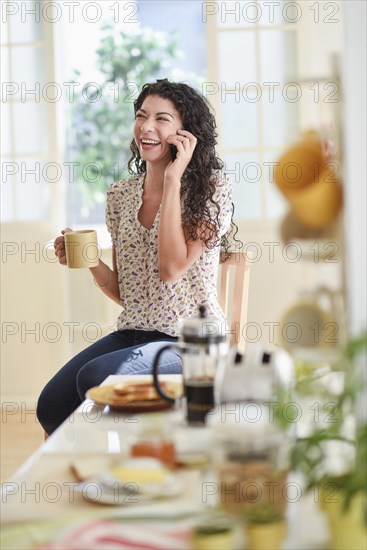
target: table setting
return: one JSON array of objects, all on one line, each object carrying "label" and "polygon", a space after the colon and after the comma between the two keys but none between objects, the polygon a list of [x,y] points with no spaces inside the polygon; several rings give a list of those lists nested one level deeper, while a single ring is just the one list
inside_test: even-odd
[{"label": "table setting", "polygon": [[[306,493],[306,478],[294,470],[291,459],[297,436],[297,422],[292,407],[296,382],[293,360],[285,350],[268,351],[259,346],[251,347],[243,357],[227,346],[227,334],[201,315],[182,325],[178,346],[183,358],[183,375],[159,375],[159,356],[155,359],[152,377],[110,375],[100,387],[91,389],[76,413],[57,430],[2,489],[2,548],[13,549],[94,549],[131,548],[162,549],[242,549],[325,550],[330,547],[326,518],[319,512],[314,494]],[[188,384],[199,391],[187,391]]]}]

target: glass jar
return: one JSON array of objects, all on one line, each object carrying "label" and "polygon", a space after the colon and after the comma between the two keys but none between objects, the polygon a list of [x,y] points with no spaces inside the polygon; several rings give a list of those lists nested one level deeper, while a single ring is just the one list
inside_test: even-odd
[{"label": "glass jar", "polygon": [[150,457],[155,458],[170,467],[174,467],[176,463],[176,452],[175,443],[171,436],[172,430],[170,429],[172,421],[169,416],[161,413],[152,414],[141,420],[135,430],[130,440],[130,455],[134,457]]},{"label": "glass jar", "polygon": [[254,523],[266,523],[280,521],[284,518],[287,504],[287,490],[286,486],[289,466],[289,457],[290,445],[285,434],[277,426],[272,416],[271,408],[265,405],[254,402],[223,403],[217,414],[212,415],[210,419],[214,442],[213,461],[218,483],[219,503],[223,510],[245,522]]}]

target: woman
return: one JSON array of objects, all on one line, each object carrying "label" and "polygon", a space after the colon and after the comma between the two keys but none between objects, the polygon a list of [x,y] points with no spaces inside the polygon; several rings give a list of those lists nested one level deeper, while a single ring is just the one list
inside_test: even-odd
[{"label": "woman", "polygon": [[[164,80],[151,84],[146,84],[134,105],[135,113],[134,138],[131,144],[132,157],[129,162],[129,171],[134,175],[111,186],[107,194],[106,222],[113,241],[113,271],[101,260],[98,266],[90,269],[97,284],[107,296],[123,307],[118,319],[118,330],[95,343],[72,359],[54,376],[41,393],[37,409],[38,419],[49,435],[83,402],[87,389],[99,384],[110,374],[150,374],[153,359],[160,347],[177,339],[177,322],[179,318],[197,315],[198,306],[206,303],[208,314],[223,319],[223,314],[217,301],[216,284],[220,250],[227,252],[232,224],[233,209],[230,184],[215,153],[216,135],[215,120],[205,99],[191,87],[182,83],[172,83]],[[164,353],[161,373],[181,373],[180,356],[173,351]],[[55,252],[61,264],[66,264],[64,236],[55,239]]]}]

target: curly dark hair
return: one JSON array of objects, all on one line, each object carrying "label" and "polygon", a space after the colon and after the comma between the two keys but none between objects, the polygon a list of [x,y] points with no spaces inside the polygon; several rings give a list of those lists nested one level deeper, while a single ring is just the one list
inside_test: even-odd
[{"label": "curly dark hair", "polygon": [[[152,83],[148,83],[143,86],[140,94],[134,103],[134,110],[135,114],[141,107],[147,96],[154,95],[171,101],[180,115],[184,129],[192,133],[198,140],[191,160],[183,175],[181,189],[181,198],[183,202],[183,224],[190,240],[202,239],[206,246],[210,249],[218,245],[220,239],[221,253],[221,261],[225,261],[228,257],[232,237],[234,239],[238,229],[233,220],[234,205],[232,203],[232,213],[231,226],[227,233],[219,239],[218,232],[220,207],[213,198],[216,190],[216,180],[213,176],[215,171],[223,169],[223,162],[216,154],[215,148],[217,135],[215,117],[207,100],[196,90],[184,83],[174,83],[165,79]],[[128,163],[129,172],[133,174],[146,173],[146,163],[141,157],[138,148],[133,138],[130,147],[132,155]],[[199,226],[204,218],[208,223],[205,235],[199,233]],[[210,203],[216,206],[216,214],[214,220],[208,207]]]}]

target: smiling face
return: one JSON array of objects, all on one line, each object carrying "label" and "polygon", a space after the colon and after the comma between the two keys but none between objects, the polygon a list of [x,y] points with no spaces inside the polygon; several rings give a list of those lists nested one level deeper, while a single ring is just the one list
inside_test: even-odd
[{"label": "smiling face", "polygon": [[148,162],[164,162],[168,163],[171,159],[169,147],[167,140],[168,136],[176,134],[176,131],[183,128],[181,117],[171,101],[155,95],[148,95],[144,101],[141,107],[136,113],[136,118],[134,128],[134,138],[142,159]]}]

